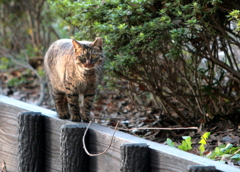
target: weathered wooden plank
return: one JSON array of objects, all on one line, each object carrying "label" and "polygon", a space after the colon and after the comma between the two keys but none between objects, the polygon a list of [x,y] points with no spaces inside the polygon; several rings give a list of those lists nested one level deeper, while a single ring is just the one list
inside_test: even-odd
[{"label": "weathered wooden plank", "polygon": [[10,106],[4,103],[0,104],[0,159],[1,163],[0,164],[3,165],[3,160],[6,164],[8,172],[9,171],[17,171],[18,157],[17,153],[18,151],[17,146],[18,148],[17,142],[18,124],[17,115],[19,112],[16,108],[12,108],[12,106]]},{"label": "weathered wooden plank", "polygon": [[[60,136],[61,126],[65,124],[78,124],[82,127],[86,127],[87,123],[74,123],[70,121],[57,119],[57,116],[55,112],[39,107],[22,102],[0,95],[0,160],[6,160],[7,167],[9,171],[16,171],[17,157],[16,153],[17,151],[17,114],[20,112],[29,111],[40,112],[45,115],[45,135],[46,141],[45,145],[46,165],[47,171],[61,171],[60,144]],[[236,172],[240,170],[234,167],[228,166],[224,164],[194,155],[171,147],[146,140],[118,131],[116,133],[111,147],[106,154],[96,157],[89,157],[89,170],[90,172],[94,171],[99,172],[99,171],[110,172],[114,169],[120,169],[121,159],[120,146],[125,143],[145,143],[149,145],[150,153],[150,168],[152,172],[158,171],[165,172],[184,172],[188,171],[188,165],[196,165],[215,166],[217,170],[220,170],[228,172]],[[88,148],[90,153],[98,153],[104,151],[108,146],[112,138],[113,130],[96,124],[92,124],[88,133]],[[6,158],[8,154],[10,158]]]},{"label": "weathered wooden plank", "polygon": [[18,171],[20,172],[27,171],[36,172],[40,172],[45,171],[44,158],[44,150],[43,152],[45,140],[44,135],[44,122],[43,117],[41,113],[29,112],[24,112],[19,114],[18,119],[18,132],[19,130],[18,139]]},{"label": "weathered wooden plank", "polygon": [[144,143],[126,143],[128,144],[124,144],[120,147],[121,153],[122,161],[120,170],[123,172],[148,172],[149,170],[149,152],[148,145]]},{"label": "weathered wooden plank", "polygon": [[85,172],[89,170],[87,170],[88,164],[88,160],[87,162],[88,157],[83,148],[82,137],[83,139],[84,132],[87,128],[82,128],[78,125],[64,125],[61,129],[61,146],[60,150],[61,152],[62,168],[62,172],[80,172],[78,171]]},{"label": "weathered wooden plank", "polygon": [[45,116],[45,118],[56,119],[54,120],[46,120],[45,123],[46,127],[45,128],[45,134],[47,146],[45,147],[46,151],[42,149],[46,154],[46,171],[60,171],[61,165],[59,154],[60,146],[60,129],[61,125],[65,124],[67,122],[57,119],[56,113],[52,111],[25,103],[20,101],[17,101],[8,97],[0,96],[0,160],[4,160],[6,163],[8,171],[13,172],[17,171],[18,167],[17,168],[18,160],[18,154],[17,156],[18,148],[17,150],[18,144],[17,145],[18,139],[17,140],[18,133],[18,122],[17,117],[19,113],[28,111],[43,112],[50,116]]},{"label": "weathered wooden plank", "polygon": [[[16,154],[15,155],[9,154],[10,153],[4,151],[0,151],[0,168],[3,169],[6,164],[6,168],[8,172],[16,172],[17,170],[17,158],[18,158]],[[16,162],[15,160],[16,158]]]}]

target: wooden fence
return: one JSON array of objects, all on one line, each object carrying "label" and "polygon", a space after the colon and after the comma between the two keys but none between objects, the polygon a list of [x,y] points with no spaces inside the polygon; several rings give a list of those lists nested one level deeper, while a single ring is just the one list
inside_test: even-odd
[{"label": "wooden fence", "polygon": [[[87,124],[58,119],[55,112],[36,106],[29,104],[0,95],[0,165],[0,169],[5,169],[9,172],[14,172],[18,171],[29,172],[37,171],[41,172],[46,171],[54,171],[72,172],[76,171],[99,172],[141,172],[146,171],[155,172],[159,171],[168,172],[207,172],[218,171],[235,172],[240,171],[239,169],[195,155],[164,145],[153,142],[143,139],[118,131],[116,133],[111,147],[105,154],[98,156],[89,156],[84,152],[82,144],[82,138]],[[92,124],[87,134],[86,142],[89,152],[94,153],[98,153],[104,151],[110,143],[113,130],[96,124]]]}]

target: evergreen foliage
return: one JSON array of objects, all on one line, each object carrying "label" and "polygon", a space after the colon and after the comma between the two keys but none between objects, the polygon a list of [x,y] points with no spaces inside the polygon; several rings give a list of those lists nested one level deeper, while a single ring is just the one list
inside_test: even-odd
[{"label": "evergreen foliage", "polygon": [[[239,26],[240,16],[239,18],[240,1],[236,0],[231,1],[223,0],[166,0],[162,1],[152,0],[85,0],[81,1],[63,0],[49,0],[52,11],[62,17],[66,24],[77,29],[76,37],[79,39],[93,39],[97,36],[103,37],[105,41],[105,49],[108,60],[106,64],[106,71],[113,76],[121,77],[129,81],[129,87],[133,93],[147,92],[152,94],[155,101],[156,108],[163,110],[163,113],[169,115],[178,125],[187,126],[206,122],[211,119],[216,115],[227,115],[239,112],[240,86],[239,52],[240,42]],[[186,114],[191,115],[189,119]]]}]

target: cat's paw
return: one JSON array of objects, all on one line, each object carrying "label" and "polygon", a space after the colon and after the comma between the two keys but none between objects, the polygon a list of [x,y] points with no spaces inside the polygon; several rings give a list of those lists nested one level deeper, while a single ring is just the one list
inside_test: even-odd
[{"label": "cat's paw", "polygon": [[71,121],[80,122],[81,121],[81,117],[78,115],[71,115],[70,118]]},{"label": "cat's paw", "polygon": [[82,118],[83,122],[87,122],[92,121],[92,118],[88,116],[82,116]]},{"label": "cat's paw", "polygon": [[58,117],[61,119],[69,119],[70,115],[68,112],[63,113],[63,112],[59,113],[58,112]]}]

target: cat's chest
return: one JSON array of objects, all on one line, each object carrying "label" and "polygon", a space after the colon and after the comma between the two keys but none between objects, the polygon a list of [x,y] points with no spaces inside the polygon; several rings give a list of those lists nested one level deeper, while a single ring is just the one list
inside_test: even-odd
[{"label": "cat's chest", "polygon": [[97,80],[96,76],[92,77],[84,77],[78,80],[75,80],[74,84],[76,89],[80,92],[81,92],[91,89],[95,89],[95,88],[97,84]]},{"label": "cat's chest", "polygon": [[81,93],[91,89],[95,89],[96,88],[98,75],[93,71],[82,73],[74,71],[75,72],[68,72],[66,76],[67,76],[65,82],[69,84],[67,85],[72,85],[69,87],[73,88],[71,90],[75,92]]}]

